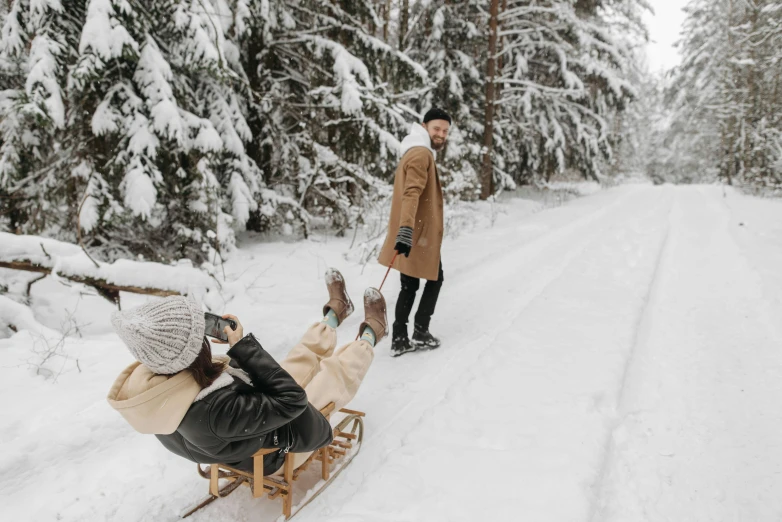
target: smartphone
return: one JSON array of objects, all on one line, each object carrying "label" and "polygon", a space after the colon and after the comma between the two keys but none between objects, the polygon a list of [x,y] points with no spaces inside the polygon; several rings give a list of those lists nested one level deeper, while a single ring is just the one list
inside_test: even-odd
[{"label": "smartphone", "polygon": [[221,317],[207,312],[204,313],[205,323],[205,335],[211,337],[224,341],[228,341],[227,335],[225,334],[224,329],[228,325],[232,330],[236,330],[237,325],[235,321],[228,319],[224,319]]}]

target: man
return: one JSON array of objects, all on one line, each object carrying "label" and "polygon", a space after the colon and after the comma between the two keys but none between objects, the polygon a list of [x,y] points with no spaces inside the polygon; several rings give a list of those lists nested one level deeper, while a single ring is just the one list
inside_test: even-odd
[{"label": "man", "polygon": [[[435,162],[435,154],[444,148],[451,123],[451,117],[441,109],[433,108],[426,113],[422,124],[414,124],[409,135],[404,138],[401,145],[402,158],[396,171],[390,219],[387,236],[378,261],[385,266],[391,266],[394,255],[398,253],[392,267],[401,272],[401,290],[396,306],[392,337],[392,355],[397,356],[422,347],[435,348],[440,347],[440,341],[430,333],[429,328],[444,278],[440,256],[443,233],[443,199],[442,190]],[[427,279],[415,318],[412,341],[408,335],[408,321],[420,283],[419,279]]]}]

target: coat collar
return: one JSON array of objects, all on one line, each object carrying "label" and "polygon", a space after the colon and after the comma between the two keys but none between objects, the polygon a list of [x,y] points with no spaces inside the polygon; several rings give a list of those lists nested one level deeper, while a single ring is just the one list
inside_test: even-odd
[{"label": "coat collar", "polygon": [[234,381],[234,376],[250,386],[252,382],[246,372],[240,369],[234,368],[228,365],[227,359],[226,357],[224,362],[222,357],[215,357],[214,359],[225,363],[224,371],[220,375],[210,386],[201,390],[194,400],[195,403],[203,399],[210,394],[218,390],[231,385]]},{"label": "coat collar", "polygon": [[411,127],[409,134],[402,140],[400,151],[402,156],[411,149],[415,147],[424,147],[430,151],[436,160],[436,154],[431,145],[431,139],[427,131],[421,124],[415,123]]}]

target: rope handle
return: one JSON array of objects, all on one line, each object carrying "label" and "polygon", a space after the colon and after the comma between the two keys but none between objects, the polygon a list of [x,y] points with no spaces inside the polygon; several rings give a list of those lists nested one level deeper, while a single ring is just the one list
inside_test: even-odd
[{"label": "rope handle", "polygon": [[395,251],[395,255],[394,255],[383,280],[378,290],[378,291],[382,291],[383,286],[390,272],[392,266],[393,267],[395,261],[398,255],[398,251]]}]

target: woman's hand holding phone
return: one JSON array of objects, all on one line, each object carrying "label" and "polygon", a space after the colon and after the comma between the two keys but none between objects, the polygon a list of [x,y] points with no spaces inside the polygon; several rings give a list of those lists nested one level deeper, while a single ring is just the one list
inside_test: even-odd
[{"label": "woman's hand holding phone", "polygon": [[236,316],[230,314],[226,314],[221,317],[224,319],[228,319],[234,321],[236,325],[236,329],[232,330],[230,326],[226,326],[224,329],[224,333],[228,336],[228,343],[231,348],[244,337],[243,328],[239,320]]},{"label": "woman's hand holding phone", "polygon": [[205,335],[212,338],[212,343],[217,344],[229,344],[231,347],[243,338],[243,327],[236,316],[229,314],[221,316],[205,312],[204,316],[205,320]]}]

